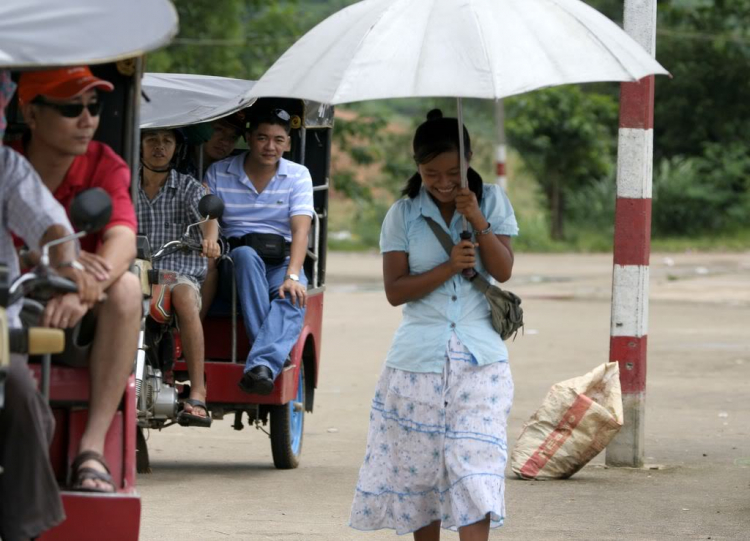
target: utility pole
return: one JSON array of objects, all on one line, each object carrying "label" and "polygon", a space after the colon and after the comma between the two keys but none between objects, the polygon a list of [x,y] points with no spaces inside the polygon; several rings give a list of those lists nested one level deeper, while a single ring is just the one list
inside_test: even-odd
[{"label": "utility pole", "polygon": [[496,100],[495,103],[496,128],[497,132],[496,159],[496,184],[500,186],[505,192],[507,189],[506,166],[507,153],[506,138],[504,124],[505,119],[504,110],[504,104],[503,100]]},{"label": "utility pole", "polygon": [[[610,360],[619,362],[624,412],[624,426],[607,448],[606,464],[610,466],[643,467],[644,461],[644,441],[650,245],[652,201],[654,76],[649,76],[637,82],[621,84],[618,150],[611,322]],[[655,55],[657,0],[625,0],[624,5],[624,30],[651,54]]]}]

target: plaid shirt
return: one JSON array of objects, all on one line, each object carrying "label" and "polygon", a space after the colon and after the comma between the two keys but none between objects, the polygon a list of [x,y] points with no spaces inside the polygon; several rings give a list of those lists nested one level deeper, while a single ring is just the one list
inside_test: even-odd
[{"label": "plaid shirt", "polygon": [[[39,243],[47,229],[56,224],[64,225],[72,233],[72,228],[69,222],[64,208],[56,201],[27,160],[15,151],[0,145],[0,228],[0,262],[8,266],[10,282],[19,275],[19,267],[16,250],[11,235],[11,231],[23,239],[31,250],[40,251]],[[8,309],[8,318],[10,327],[21,327],[19,316],[21,305],[18,303]]]},{"label": "plaid shirt", "polygon": [[[181,239],[187,226],[202,220],[198,208],[199,201],[205,194],[205,189],[193,177],[179,173],[172,169],[167,180],[152,201],[140,186],[136,210],[138,222],[138,234],[147,236],[153,253],[168,242]],[[207,259],[195,252],[177,252],[155,263],[154,268],[174,271],[189,278],[199,286],[207,274]],[[190,238],[200,244],[203,238],[200,226],[191,228]]]}]

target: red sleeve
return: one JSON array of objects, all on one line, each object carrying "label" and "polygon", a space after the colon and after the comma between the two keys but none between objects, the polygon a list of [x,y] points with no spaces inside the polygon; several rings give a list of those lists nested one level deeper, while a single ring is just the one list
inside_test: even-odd
[{"label": "red sleeve", "polygon": [[137,223],[135,211],[130,194],[130,188],[131,176],[130,171],[126,164],[123,163],[110,171],[101,182],[101,187],[107,191],[112,199],[112,204],[113,208],[111,218],[104,230],[105,231],[117,225],[123,225],[129,227],[133,232],[137,232]]},{"label": "red sleeve", "polygon": [[[88,187],[99,187],[105,190],[110,195],[112,202],[112,214],[109,222],[99,234],[85,237],[81,240],[81,248],[87,251],[95,252],[101,244],[105,232],[115,226],[126,226],[137,234],[137,221],[134,207],[130,195],[130,187],[131,177],[130,170],[124,160],[106,145],[98,143],[93,154],[99,151],[99,155],[95,160],[96,165],[93,172],[89,170],[91,183]],[[95,141],[89,145],[95,145]]]}]

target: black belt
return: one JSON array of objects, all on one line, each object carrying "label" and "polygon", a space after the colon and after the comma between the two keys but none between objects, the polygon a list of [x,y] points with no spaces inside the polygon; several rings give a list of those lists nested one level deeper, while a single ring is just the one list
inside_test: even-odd
[{"label": "black belt", "polygon": [[241,246],[248,246],[254,249],[262,259],[267,262],[279,263],[290,255],[291,247],[291,243],[286,241],[283,236],[273,234],[261,233],[250,233],[240,237],[229,237],[228,242],[231,250]]}]

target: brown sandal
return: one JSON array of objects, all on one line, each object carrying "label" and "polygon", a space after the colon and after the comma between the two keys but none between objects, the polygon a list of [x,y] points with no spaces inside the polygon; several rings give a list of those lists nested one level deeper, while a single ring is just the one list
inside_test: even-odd
[{"label": "brown sandal", "polygon": [[[115,493],[117,489],[112,477],[108,466],[103,456],[98,452],[91,450],[80,452],[71,465],[71,479],[69,483],[69,488],[74,491],[102,493]],[[110,485],[112,490],[88,487],[83,487],[83,482],[87,480],[101,481]],[[81,467],[82,464],[89,460],[93,460],[99,463],[105,468],[106,472],[102,472],[89,467]]]}]

